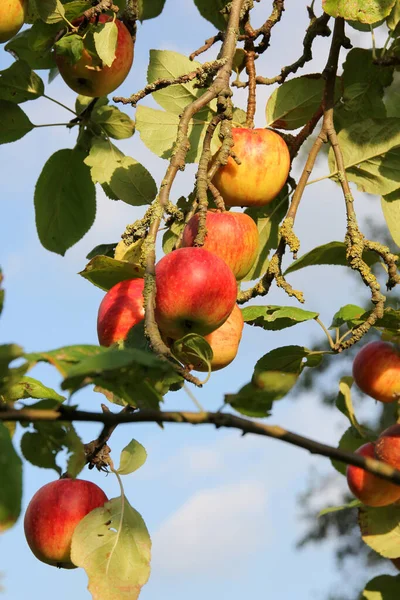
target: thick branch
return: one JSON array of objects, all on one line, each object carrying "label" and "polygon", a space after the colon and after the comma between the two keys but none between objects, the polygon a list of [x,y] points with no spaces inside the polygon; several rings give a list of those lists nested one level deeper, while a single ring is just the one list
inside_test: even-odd
[{"label": "thick branch", "polygon": [[202,425],[213,425],[218,428],[230,428],[240,430],[243,435],[249,433],[276,439],[307,450],[311,453],[327,457],[348,464],[363,468],[383,479],[391,481],[400,485],[400,472],[385,463],[327,445],[286,430],[281,427],[250,420],[228,413],[214,412],[189,412],[167,411],[163,412],[148,410],[143,410],[132,413],[121,412],[117,414],[109,412],[103,413],[95,413],[77,410],[61,405],[59,410],[9,409],[0,411],[0,421],[26,421],[30,422],[45,421],[66,421],[99,422],[109,426],[126,423],[141,423],[145,422]]}]

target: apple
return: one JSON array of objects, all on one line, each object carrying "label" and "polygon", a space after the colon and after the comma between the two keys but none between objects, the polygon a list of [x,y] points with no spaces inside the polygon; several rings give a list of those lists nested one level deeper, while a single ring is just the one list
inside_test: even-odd
[{"label": "apple", "polygon": [[[118,34],[115,58],[111,66],[99,66],[94,63],[93,58],[86,48],[81,57],[75,64],[71,64],[65,56],[56,53],[56,62],[59,70],[62,77],[69,87],[77,93],[91,97],[96,97],[105,96],[112,92],[121,85],[126,78],[129,72],[133,61],[134,47],[131,36],[127,28],[120,20],[116,19],[115,22],[118,29]],[[101,15],[98,19],[98,23],[105,23],[113,20],[112,18],[106,15]],[[72,22],[73,26],[78,26],[83,22],[83,18],[79,18]],[[95,23],[95,17],[90,21]]]},{"label": "apple", "polygon": [[74,530],[78,523],[90,512],[94,509],[102,506],[109,500],[100,487],[90,481],[65,478],[46,484],[35,493],[31,500],[25,513],[24,524],[25,535],[29,546],[35,556],[41,561],[49,565],[71,569],[76,567],[70,560],[71,541]]},{"label": "apple", "polygon": [[282,137],[272,130],[266,129],[232,128],[233,143],[233,152],[240,161],[239,166],[231,156],[225,166],[221,166],[213,178],[213,182],[222,196],[227,207],[238,206],[254,207],[263,206],[271,202],[279,194],[287,179],[290,168],[290,156],[288,148]]},{"label": "apple", "polygon": [[237,286],[234,274],[230,268],[221,258],[202,248],[191,247],[178,249],[163,257],[157,264],[155,269],[156,279],[156,298],[155,317],[162,334],[174,340],[182,337],[188,333],[197,333],[201,335],[207,335],[222,325],[227,319],[235,306],[237,293]]},{"label": "apple", "polygon": [[97,328],[99,343],[103,346],[109,346],[115,342],[125,339],[130,329],[145,318],[143,297],[144,283],[144,278],[138,278],[120,282],[112,287],[105,295],[100,305],[97,320]]},{"label": "apple", "polygon": [[[242,313],[238,305],[235,305],[230,315],[223,325],[211,333],[205,336],[205,338],[212,348],[213,354],[213,358],[211,361],[211,371],[216,371],[224,368],[232,362],[236,356],[241,338],[244,325]],[[194,369],[201,372],[207,372],[207,367],[201,360],[197,363],[193,365]]]},{"label": "apple", "polygon": [[375,443],[375,454],[378,459],[389,464],[396,469],[400,470],[400,424],[394,424],[382,432]]},{"label": "apple", "polygon": [[0,5],[0,43],[6,42],[18,33],[24,23],[26,13],[28,6],[28,0],[1,0]]},{"label": "apple", "polygon": [[[367,506],[378,507],[385,506],[393,503],[400,499],[400,487],[385,480],[381,479],[359,467],[348,465],[346,472],[348,485],[353,494]],[[369,442],[357,449],[356,453],[368,458],[378,459],[375,453],[374,443]]]},{"label": "apple", "polygon": [[[232,270],[237,280],[242,279],[250,270],[258,255],[259,237],[257,226],[253,219],[244,213],[234,212],[221,212],[213,210],[208,210],[206,216],[206,224],[207,234],[203,248],[222,258]],[[200,214],[196,213],[189,221],[184,230],[182,240],[182,247],[192,247],[198,231]]]},{"label": "apple", "polygon": [[400,353],[397,348],[388,342],[378,341],[367,343],[357,354],[353,363],[353,377],[356,383],[361,390],[373,398],[385,403],[390,403],[400,398]]}]

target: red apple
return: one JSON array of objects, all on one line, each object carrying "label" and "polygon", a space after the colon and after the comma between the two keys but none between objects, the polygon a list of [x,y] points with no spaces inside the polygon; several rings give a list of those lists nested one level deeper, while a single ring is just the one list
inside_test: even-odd
[{"label": "red apple", "polygon": [[160,330],[164,336],[174,339],[178,339],[189,333],[197,333],[201,335],[207,335],[222,325],[230,315],[236,302],[237,290],[237,284],[232,271],[222,259],[202,248],[181,248],[164,256],[156,265],[156,288],[157,286],[155,316]]},{"label": "red apple", "polygon": [[[205,337],[212,349],[213,353],[213,358],[211,361],[211,371],[217,371],[229,365],[236,357],[243,330],[244,324],[242,313],[238,305],[235,305],[230,315],[223,325]],[[208,370],[206,365],[201,361],[193,365],[194,369],[201,372],[205,372]]]},{"label": "red apple", "polygon": [[0,0],[0,43],[6,42],[16,35],[21,28],[24,22],[26,13],[28,6],[28,0]]},{"label": "red apple", "polygon": [[[259,236],[257,227],[253,219],[244,213],[234,212],[219,212],[211,209],[206,216],[206,224],[207,234],[203,248],[222,258],[232,270],[237,280],[242,279],[249,271],[256,259],[258,254]],[[198,231],[199,221],[199,214],[197,213],[188,222],[183,232],[182,247],[192,247]]]},{"label": "red apple", "polygon": [[[127,28],[120,20],[116,19],[115,22],[118,29],[118,34],[115,58],[111,66],[98,66],[94,63],[93,58],[85,48],[81,57],[75,64],[71,64],[65,56],[56,53],[56,62],[59,70],[62,77],[69,87],[77,93],[91,97],[96,97],[105,96],[112,92],[121,85],[129,73],[133,60],[134,48],[131,36]],[[98,19],[99,23],[106,23],[113,19],[107,15],[100,15]],[[84,21],[82,17],[72,22],[73,25],[77,26]],[[91,22],[96,22],[94,17]]]},{"label": "red apple", "polygon": [[24,526],[26,538],[29,546],[36,557],[44,563],[54,566],[66,568],[76,568],[70,559],[71,541],[74,530],[78,523],[90,512],[94,509],[102,506],[109,500],[104,492],[95,484],[89,481],[73,479],[61,479],[45,485],[37,491],[31,500],[25,513]]},{"label": "red apple", "polygon": [[[353,494],[367,506],[378,507],[385,506],[393,503],[400,499],[400,487],[385,480],[381,479],[359,467],[348,465],[346,472],[348,485]],[[374,443],[366,443],[355,452],[367,458],[372,458],[377,459],[374,449]]]},{"label": "red apple", "polygon": [[124,340],[130,329],[144,318],[143,292],[144,288],[144,279],[139,278],[120,282],[111,288],[104,297],[99,308],[97,322],[97,328],[99,343],[103,346],[109,346],[117,341]]},{"label": "red apple", "polygon": [[219,168],[213,179],[214,184],[222,195],[226,206],[244,206],[248,207],[263,206],[269,203],[278,195],[286,181],[290,170],[290,155],[286,144],[282,137],[272,130],[265,129],[232,128],[232,134],[234,143],[233,152],[241,162],[239,166],[231,156],[226,165]]},{"label": "red apple", "polygon": [[397,469],[400,470],[400,424],[395,424],[382,432],[375,443],[375,454],[377,458]]},{"label": "red apple", "polygon": [[400,353],[397,348],[389,343],[381,341],[376,341],[367,344],[358,352],[353,363],[353,376],[356,383],[361,390],[373,398],[382,402],[387,403],[392,402],[400,398]]}]

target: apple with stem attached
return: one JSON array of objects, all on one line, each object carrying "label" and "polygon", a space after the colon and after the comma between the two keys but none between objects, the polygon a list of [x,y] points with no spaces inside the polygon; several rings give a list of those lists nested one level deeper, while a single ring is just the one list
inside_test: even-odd
[{"label": "apple with stem attached", "polygon": [[227,319],[235,306],[237,293],[237,286],[235,277],[231,269],[221,258],[202,248],[195,247],[177,249],[163,257],[157,264],[155,268],[156,280],[156,299],[155,318],[162,334],[174,340],[178,339],[189,333],[197,333],[201,335],[207,335],[222,325]]},{"label": "apple with stem attached", "polygon": [[[232,270],[237,280],[243,279],[253,265],[258,255],[259,237],[257,226],[253,219],[246,214],[237,212],[222,212],[210,209],[206,214],[206,220],[205,224],[207,232],[203,248],[222,258]],[[188,222],[184,230],[182,240],[182,247],[193,247],[199,228],[200,217],[198,212]]]},{"label": "apple with stem attached", "polygon": [[232,128],[232,135],[234,144],[232,151],[240,162],[240,165],[230,156],[227,163],[219,168],[213,179],[213,183],[221,194],[227,207],[238,206],[254,207],[263,206],[269,203],[279,194],[287,179],[290,168],[290,156],[288,148],[285,142],[279,134],[272,130],[266,129]]},{"label": "apple with stem attached", "polygon": [[29,546],[35,556],[41,561],[50,565],[70,569],[75,567],[70,558],[72,535],[77,524],[90,512],[94,509],[102,506],[109,500],[100,487],[90,481],[65,478],[47,484],[38,490],[31,500],[25,513],[24,524],[25,535]]},{"label": "apple with stem attached", "polygon": [[373,398],[384,403],[390,403],[400,398],[400,353],[396,347],[389,343],[381,341],[375,341],[367,344],[358,352],[353,363],[353,376],[356,383],[361,390]]},{"label": "apple with stem attached", "polygon": [[1,0],[0,5],[0,43],[6,42],[18,33],[24,23],[25,18],[28,6],[28,0]]},{"label": "apple with stem attached", "polygon": [[99,308],[97,322],[97,328],[99,343],[103,346],[109,346],[114,343],[125,339],[130,329],[144,319],[144,302],[143,298],[144,282],[144,278],[138,278],[129,280],[122,281],[113,286],[106,294],[101,303]]},{"label": "apple with stem attached", "polygon": [[[56,52],[56,62],[59,70],[62,77],[69,87],[77,93],[91,97],[96,97],[105,96],[112,92],[121,85],[126,78],[132,65],[134,52],[134,47],[132,38],[126,26],[119,20],[115,18],[115,23],[117,27],[118,34],[114,62],[109,66],[105,65],[99,66],[96,60],[88,50],[84,48],[82,55],[76,63],[72,64],[67,57]],[[112,21],[112,18],[103,14],[98,17],[98,23],[107,23]],[[73,25],[77,27],[85,21],[82,17],[72,22]],[[92,23],[96,22],[94,16],[90,22]]]},{"label": "apple with stem attached", "polygon": [[[386,506],[400,500],[400,486],[395,485],[372,474],[359,467],[352,465],[348,465],[346,472],[348,485],[353,494],[367,506],[376,507]],[[356,454],[369,458],[378,459],[375,453],[374,443],[370,442],[363,445],[356,450]]]}]

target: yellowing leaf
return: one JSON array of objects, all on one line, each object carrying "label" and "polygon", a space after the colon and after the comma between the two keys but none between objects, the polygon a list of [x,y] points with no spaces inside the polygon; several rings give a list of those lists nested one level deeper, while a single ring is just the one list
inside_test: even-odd
[{"label": "yellowing leaf", "polygon": [[136,600],[140,593],[142,586],[147,582],[150,572],[151,540],[145,524],[139,513],[132,508],[125,497],[119,497],[113,499],[90,513],[79,523],[74,532],[72,541],[71,558],[74,564],[85,569],[89,579],[88,589],[92,595],[93,600]]}]

